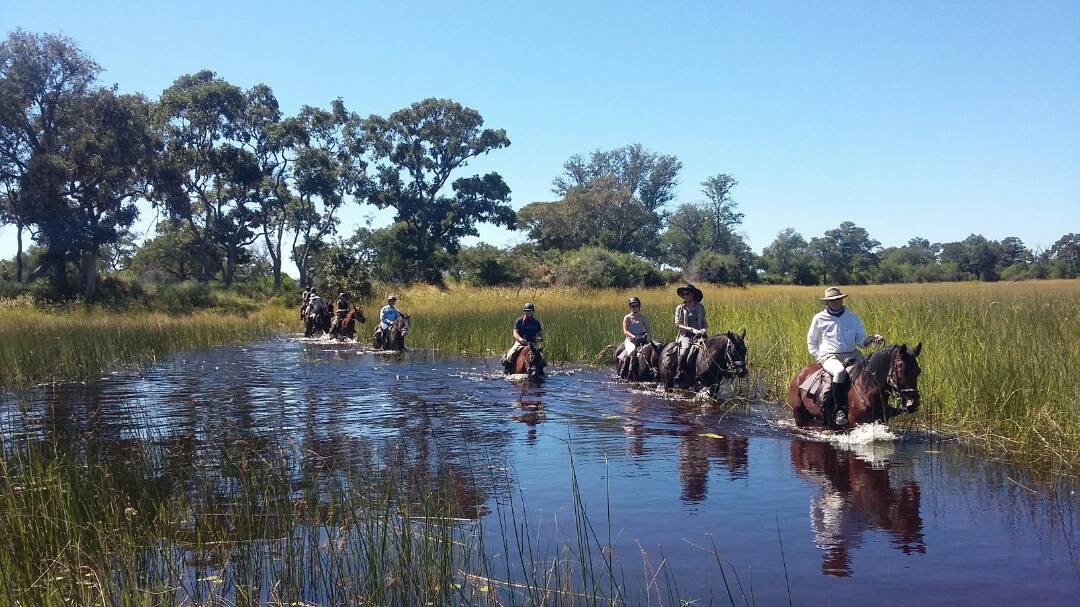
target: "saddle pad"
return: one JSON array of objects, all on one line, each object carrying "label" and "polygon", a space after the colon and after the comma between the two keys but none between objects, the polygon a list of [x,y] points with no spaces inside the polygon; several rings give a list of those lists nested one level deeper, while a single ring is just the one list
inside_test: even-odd
[{"label": "saddle pad", "polygon": [[831,384],[831,376],[823,369],[819,369],[817,372],[810,375],[799,385],[799,388],[805,391],[809,394],[816,397],[821,397]]}]

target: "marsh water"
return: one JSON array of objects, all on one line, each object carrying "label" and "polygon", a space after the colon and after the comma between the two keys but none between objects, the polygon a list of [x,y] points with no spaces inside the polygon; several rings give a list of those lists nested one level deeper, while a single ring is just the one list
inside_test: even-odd
[{"label": "marsh water", "polygon": [[398,454],[394,464],[411,474],[443,475],[458,487],[461,516],[488,518],[487,541],[501,545],[496,518],[505,518],[507,501],[515,502],[531,523],[531,533],[554,545],[573,532],[575,507],[583,504],[594,532],[628,580],[647,577],[661,567],[684,595],[728,605],[717,554],[740,575],[739,583],[761,604],[877,604],[1076,604],[1080,587],[1080,488],[1068,479],[1048,480],[988,458],[954,441],[875,428],[846,437],[794,431],[780,406],[666,397],[651,389],[615,381],[608,369],[554,366],[543,385],[523,385],[504,378],[494,360],[411,352],[397,357],[366,351],[362,345],[284,338],[251,345],[178,355],[143,373],[111,375],[93,383],[48,386],[0,401],[0,420],[5,436],[48,440],[51,435],[89,434],[100,444],[176,439],[195,445],[243,443],[269,445],[306,457],[346,461],[379,452]]}]

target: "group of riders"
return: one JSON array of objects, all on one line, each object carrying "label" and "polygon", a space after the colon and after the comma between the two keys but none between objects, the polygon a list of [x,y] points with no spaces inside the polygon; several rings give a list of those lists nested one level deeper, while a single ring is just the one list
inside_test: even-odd
[{"label": "group of riders", "polygon": [[[822,395],[822,416],[826,424],[834,423],[839,427],[847,424],[848,394],[851,382],[847,369],[862,356],[858,349],[885,341],[881,335],[867,333],[859,317],[843,304],[846,296],[838,287],[829,287],[820,299],[826,306],[813,316],[806,337],[808,351],[828,377],[829,385]],[[622,376],[629,379],[642,379],[631,372],[632,363],[649,356],[655,360],[664,355],[672,356],[674,372],[668,385],[684,383],[687,374],[696,372],[687,361],[707,358],[708,326],[702,291],[689,282],[677,288],[675,293],[683,300],[675,307],[674,320],[677,335],[675,343],[664,346],[650,340],[650,328],[638,297],[629,297],[628,312],[622,319],[623,343],[616,353],[616,364]],[[513,343],[502,359],[505,373],[523,372],[523,361],[528,358],[528,373],[542,376],[544,366],[542,354],[543,328],[536,316],[534,303],[525,303],[521,315],[515,320],[512,333]],[[746,375],[745,348],[741,337],[727,332],[723,348],[710,363],[733,377]],[[396,307],[396,296],[390,295],[380,313],[374,336],[376,345],[382,343],[381,336],[399,319],[406,318]],[[304,301],[300,316],[329,314],[328,306],[313,287],[304,290]],[[346,293],[340,293],[334,308],[330,334],[334,335],[352,308]],[[529,349],[528,357],[521,355],[524,349]]]},{"label": "group of riders", "polygon": [[[402,314],[396,307],[397,297],[391,293],[386,300],[386,304],[380,311],[378,324],[372,338],[377,345],[383,343],[385,334],[396,322],[407,321],[407,316]],[[319,295],[316,288],[308,287],[304,289],[300,315],[301,320],[324,318],[331,313],[329,306]],[[353,307],[346,292],[341,292],[332,311],[333,317],[327,332],[331,335],[336,336],[340,334],[342,326]],[[407,331],[407,326],[401,330],[402,338]],[[359,322],[364,322],[362,315]]]}]

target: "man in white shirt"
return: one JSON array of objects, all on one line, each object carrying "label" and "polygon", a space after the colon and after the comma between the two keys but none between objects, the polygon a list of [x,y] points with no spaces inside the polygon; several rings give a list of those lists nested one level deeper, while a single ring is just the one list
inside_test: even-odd
[{"label": "man in white shirt", "polygon": [[883,336],[876,334],[868,336],[860,319],[842,304],[846,296],[838,287],[829,287],[821,299],[827,307],[813,317],[807,335],[807,343],[809,352],[833,378],[832,387],[823,404],[823,417],[828,420],[828,410],[835,408],[835,422],[837,426],[847,426],[848,391],[850,379],[844,367],[844,360],[862,357],[857,348],[884,341]]}]

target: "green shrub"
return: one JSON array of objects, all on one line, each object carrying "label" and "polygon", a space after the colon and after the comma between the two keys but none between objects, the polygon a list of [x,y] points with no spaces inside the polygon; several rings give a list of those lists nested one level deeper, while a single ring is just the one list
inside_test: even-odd
[{"label": "green shrub", "polygon": [[159,287],[154,295],[152,302],[153,307],[165,312],[175,314],[189,313],[199,309],[209,308],[215,305],[215,297],[208,285],[192,281],[170,285],[163,285]]},{"label": "green shrub", "polygon": [[714,251],[705,250],[698,253],[687,266],[686,273],[689,278],[694,281],[723,285],[744,285],[746,281],[736,257],[719,253]]},{"label": "green shrub", "polygon": [[586,247],[573,252],[566,257],[557,274],[557,283],[561,286],[572,286],[588,288],[624,288],[638,286],[660,286],[666,282],[666,275],[649,262],[631,255],[594,247]]}]

